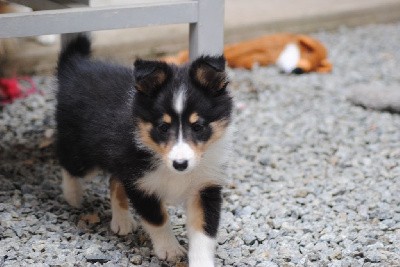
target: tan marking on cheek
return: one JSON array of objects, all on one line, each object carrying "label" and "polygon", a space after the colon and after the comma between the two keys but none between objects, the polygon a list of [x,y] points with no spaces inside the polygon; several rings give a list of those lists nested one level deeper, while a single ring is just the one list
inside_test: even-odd
[{"label": "tan marking on cheek", "polygon": [[172,120],[171,116],[167,114],[163,114],[163,119],[162,117],[163,122],[170,124],[172,121]]},{"label": "tan marking on cheek", "polygon": [[195,112],[196,113],[192,113],[189,118],[189,122],[193,124],[194,123],[196,123],[199,119],[199,115]]},{"label": "tan marking on cheek", "polygon": [[141,121],[138,123],[139,135],[141,142],[151,149],[155,152],[159,154],[164,158],[166,158],[168,153],[172,149],[172,145],[171,142],[170,142],[166,144],[164,143],[158,144],[151,138],[150,133],[151,130],[153,126],[152,127],[151,123],[148,123]]},{"label": "tan marking on cheek", "polygon": [[201,158],[206,149],[205,144],[206,146],[206,143],[200,142],[196,144],[193,142],[188,142],[188,144],[194,152],[196,156],[197,159]]},{"label": "tan marking on cheek", "polygon": [[124,188],[121,182],[116,178],[112,176],[110,179],[110,192],[112,201],[118,201],[120,208],[123,209],[128,210],[129,206],[129,200],[126,193]]},{"label": "tan marking on cheek", "polygon": [[220,120],[222,121],[217,121],[213,122],[210,124],[212,128],[213,133],[208,142],[214,143],[212,142],[214,142],[221,138],[225,132],[228,125],[228,120]]},{"label": "tan marking on cheek", "polygon": [[138,124],[139,134],[139,136],[142,142],[146,145],[152,149],[157,152],[159,149],[159,148],[158,144],[155,143],[150,136],[150,132],[152,128],[152,126],[150,123],[142,122],[141,120]]},{"label": "tan marking on cheek", "polygon": [[198,158],[200,158],[205,151],[207,150],[210,145],[218,140],[222,137],[225,132],[228,125],[228,121],[227,120],[223,120],[221,121],[216,121],[211,123],[210,125],[212,129],[212,134],[209,139],[205,142],[200,142],[196,144],[192,142],[189,142],[190,147],[193,149]]}]

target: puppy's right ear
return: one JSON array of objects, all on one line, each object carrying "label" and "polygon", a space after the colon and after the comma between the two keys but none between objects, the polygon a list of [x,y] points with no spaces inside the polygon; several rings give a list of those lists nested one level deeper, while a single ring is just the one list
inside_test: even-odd
[{"label": "puppy's right ear", "polygon": [[213,95],[218,95],[223,92],[224,92],[228,83],[227,76],[225,69],[225,59],[222,55],[220,56],[202,56],[195,60],[191,65],[189,70],[190,76],[193,82],[198,86]]},{"label": "puppy's right ear", "polygon": [[134,64],[135,87],[138,91],[150,96],[154,95],[156,92],[168,82],[172,75],[172,69],[167,63],[159,61],[152,61],[137,59]]}]

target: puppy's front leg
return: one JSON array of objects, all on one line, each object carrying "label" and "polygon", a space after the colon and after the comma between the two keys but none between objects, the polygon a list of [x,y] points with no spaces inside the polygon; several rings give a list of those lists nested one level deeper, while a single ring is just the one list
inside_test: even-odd
[{"label": "puppy's front leg", "polygon": [[169,261],[184,255],[185,250],[179,243],[173,233],[170,225],[167,211],[162,202],[154,195],[150,195],[136,189],[128,188],[127,192],[131,200],[134,207],[142,219],[142,224],[144,228],[150,236],[153,244],[154,251],[158,258]]},{"label": "puppy's front leg", "polygon": [[110,196],[112,213],[111,228],[113,232],[119,235],[126,235],[136,228],[136,224],[129,210],[129,201],[124,188],[123,185],[117,177],[111,176],[110,179]]},{"label": "puppy's front leg", "polygon": [[221,205],[222,205],[221,187],[216,185],[208,186],[204,188],[191,198],[189,200],[187,204],[187,223],[189,242],[189,267],[214,267],[215,240],[219,225]]}]

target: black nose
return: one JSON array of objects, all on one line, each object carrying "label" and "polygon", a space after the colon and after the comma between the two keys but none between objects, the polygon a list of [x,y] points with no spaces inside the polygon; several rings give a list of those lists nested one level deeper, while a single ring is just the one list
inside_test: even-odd
[{"label": "black nose", "polygon": [[185,170],[188,166],[188,161],[186,160],[174,160],[173,162],[173,166],[176,170],[181,171]]}]

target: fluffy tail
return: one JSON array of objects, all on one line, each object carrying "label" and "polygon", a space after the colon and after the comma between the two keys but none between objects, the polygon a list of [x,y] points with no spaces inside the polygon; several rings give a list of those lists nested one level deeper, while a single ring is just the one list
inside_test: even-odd
[{"label": "fluffy tail", "polygon": [[59,67],[70,60],[72,58],[76,56],[87,57],[89,57],[91,53],[91,42],[89,37],[84,34],[79,34],[66,45],[62,50],[59,56],[59,60],[58,63]]}]

